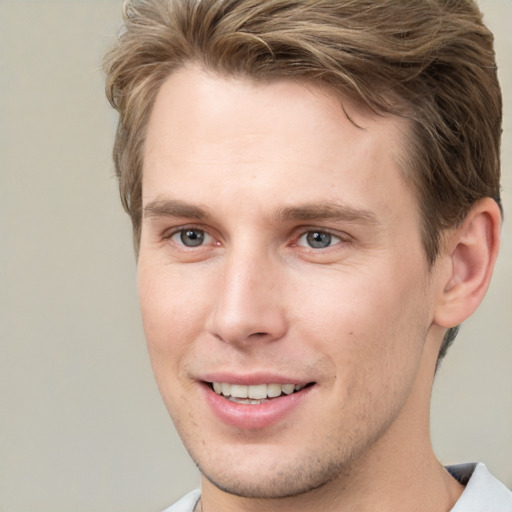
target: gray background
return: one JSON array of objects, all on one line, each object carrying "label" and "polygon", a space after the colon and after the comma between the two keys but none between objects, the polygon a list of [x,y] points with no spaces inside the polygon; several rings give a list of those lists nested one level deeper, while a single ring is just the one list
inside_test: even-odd
[{"label": "gray background", "polygon": [[[0,501],[0,511],[97,512],[159,510],[198,483],[196,471],[179,442],[158,395],[147,358],[136,301],[135,270],[129,221],[121,211],[110,156],[115,119],[104,97],[99,61],[121,22],[120,0],[0,0]],[[512,225],[509,220],[503,226],[503,247],[494,282],[478,314],[467,322],[442,368],[434,391],[432,433],[437,453],[444,463],[484,460],[495,474],[512,487]],[[512,211],[512,0],[489,0],[480,2],[488,23],[495,30],[505,104],[503,155],[503,185],[505,210]]]}]

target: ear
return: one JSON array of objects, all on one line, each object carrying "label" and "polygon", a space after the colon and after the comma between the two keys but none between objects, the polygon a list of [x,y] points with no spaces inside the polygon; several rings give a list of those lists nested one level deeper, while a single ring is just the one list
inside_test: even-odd
[{"label": "ear", "polygon": [[441,295],[435,311],[434,322],[441,327],[448,328],[458,325],[468,318],[477,308],[481,302],[488,288],[492,275],[499,248],[501,220],[501,212],[496,202],[490,198],[484,198],[475,203],[460,226],[450,231],[445,240],[440,258],[444,259],[448,270],[443,276]]}]

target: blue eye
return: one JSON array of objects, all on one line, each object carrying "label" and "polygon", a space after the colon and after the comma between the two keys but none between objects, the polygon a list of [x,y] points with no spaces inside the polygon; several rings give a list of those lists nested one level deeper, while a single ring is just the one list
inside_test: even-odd
[{"label": "blue eye", "polygon": [[175,233],[171,238],[174,242],[187,247],[197,247],[202,245],[206,242],[211,238],[205,231],[199,229],[191,228],[183,229]]},{"label": "blue eye", "polygon": [[340,238],[328,232],[324,231],[308,231],[301,236],[298,241],[298,245],[315,249],[324,249],[332,245],[340,242],[342,240]]}]

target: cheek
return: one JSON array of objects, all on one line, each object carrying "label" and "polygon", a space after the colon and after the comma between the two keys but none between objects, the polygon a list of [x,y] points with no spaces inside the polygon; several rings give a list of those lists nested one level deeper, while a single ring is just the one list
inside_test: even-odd
[{"label": "cheek", "polygon": [[202,326],[205,306],[204,301],[205,295],[192,276],[186,278],[178,273],[171,272],[167,269],[155,269],[139,260],[138,277],[138,293],[142,319],[147,346],[155,374],[163,367],[173,366],[173,372],[190,347],[190,341],[199,335]]},{"label": "cheek", "polygon": [[414,275],[386,275],[382,272],[373,276],[360,274],[356,277],[347,275],[339,279],[325,280],[322,293],[305,295],[295,300],[301,307],[302,326],[307,332],[304,336],[313,341],[315,350],[321,351],[334,361],[342,380],[364,381],[366,385],[378,381],[393,380],[400,374],[416,367],[421,356],[423,342],[428,328],[428,305],[425,288],[419,287]]},{"label": "cheek", "polygon": [[199,336],[201,323],[198,319],[198,311],[200,294],[191,291],[185,284],[184,280],[178,276],[170,276],[168,270],[152,268],[139,259],[138,278],[138,291],[143,327],[150,360],[155,380],[169,413],[179,429],[180,411],[187,410],[188,404],[187,393],[190,385],[186,363],[193,345],[191,341]]}]

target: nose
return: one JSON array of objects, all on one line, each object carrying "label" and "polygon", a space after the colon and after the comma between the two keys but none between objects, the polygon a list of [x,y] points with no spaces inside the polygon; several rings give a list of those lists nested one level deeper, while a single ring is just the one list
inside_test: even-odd
[{"label": "nose", "polygon": [[287,326],[281,291],[282,274],[280,275],[278,265],[269,258],[262,255],[232,252],[222,263],[222,269],[216,281],[219,285],[207,327],[208,331],[217,338],[227,343],[235,344],[241,347],[253,346],[255,341],[264,342],[269,342],[278,340],[284,336]]}]

